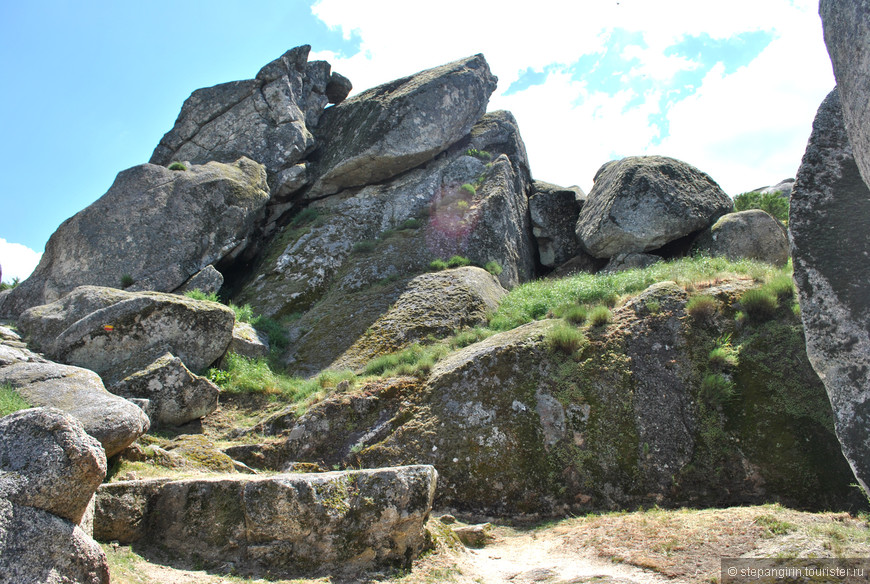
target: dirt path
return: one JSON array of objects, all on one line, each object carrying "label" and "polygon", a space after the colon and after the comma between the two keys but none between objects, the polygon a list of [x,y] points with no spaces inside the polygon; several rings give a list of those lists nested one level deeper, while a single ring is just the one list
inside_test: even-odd
[{"label": "dirt path", "polygon": [[631,581],[640,584],[660,584],[671,580],[633,566],[613,562],[599,558],[584,548],[574,548],[565,545],[563,534],[556,530],[497,535],[495,540],[482,549],[470,549],[460,556],[458,563],[463,574],[473,582],[484,584],[524,584],[538,582],[556,583],[563,582],[579,582],[594,578],[596,582],[611,580]]}]

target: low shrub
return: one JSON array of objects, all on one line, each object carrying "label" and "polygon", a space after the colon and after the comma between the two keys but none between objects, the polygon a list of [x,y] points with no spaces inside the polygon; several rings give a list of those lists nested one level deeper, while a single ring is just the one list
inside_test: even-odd
[{"label": "low shrub", "polygon": [[778,301],[773,292],[764,288],[756,288],[745,291],[740,298],[740,304],[747,319],[752,322],[763,322],[768,320],[773,317],[778,307]]},{"label": "low shrub", "polygon": [[463,267],[470,265],[471,261],[467,258],[463,256],[453,255],[447,262],[448,267],[452,268]]},{"label": "low shrub", "polygon": [[172,162],[168,167],[169,170],[174,171],[186,171],[187,169],[186,165],[181,162]]},{"label": "low shrub", "polygon": [[604,326],[612,321],[612,313],[608,307],[600,305],[592,309],[588,316],[588,320],[591,326],[595,327]]},{"label": "low shrub", "polygon": [[708,375],[703,379],[701,388],[704,399],[709,403],[719,406],[723,405],[732,399],[735,394],[735,387],[733,383],[723,375],[719,373],[713,373]]},{"label": "low shrub", "polygon": [[286,348],[289,342],[285,328],[278,322],[268,317],[261,315],[257,315],[250,320],[250,324],[256,329],[266,334],[268,337],[271,350],[281,351]]},{"label": "low shrub", "polygon": [[20,277],[14,277],[10,283],[0,282],[0,291],[3,291],[17,287],[20,283]]},{"label": "low shrub", "polygon": [[237,321],[246,323],[250,323],[254,317],[253,310],[250,304],[245,304],[242,306],[238,306],[232,303],[227,306],[235,312],[235,317]]},{"label": "low shrub", "polygon": [[566,323],[562,322],[553,326],[547,331],[546,338],[546,342],[551,350],[561,352],[567,354],[572,354],[578,350],[586,342],[586,338],[582,331]]},{"label": "low shrub", "polygon": [[468,201],[463,200],[459,200],[456,204],[457,208],[464,212],[465,211],[469,208],[469,204]]},{"label": "low shrub", "polygon": [[688,315],[697,320],[707,320],[713,317],[718,312],[719,303],[716,299],[708,295],[697,295],[691,297],[688,301],[685,308]]},{"label": "low shrub", "polygon": [[708,357],[711,367],[722,370],[734,368],[738,365],[738,358],[736,353],[730,345],[716,347],[710,352]]},{"label": "low shrub", "polygon": [[366,254],[370,253],[375,250],[376,245],[375,241],[365,240],[354,244],[351,251],[355,254]]},{"label": "low shrub", "polygon": [[398,228],[400,230],[409,230],[416,229],[420,228],[423,224],[422,220],[413,218],[409,218],[411,219],[407,219],[400,224]]},{"label": "low shrub", "polygon": [[787,225],[788,221],[789,207],[789,199],[782,196],[780,191],[771,193],[749,192],[737,195],[734,199],[734,206],[736,211],[743,211],[751,209],[761,209]]},{"label": "low shrub", "polygon": [[125,274],[121,276],[120,281],[121,287],[125,289],[133,285],[136,282],[130,274]]},{"label": "low shrub", "polygon": [[466,155],[474,157],[479,159],[483,161],[488,161],[492,159],[492,154],[485,150],[479,150],[474,148],[470,148],[466,150]]},{"label": "low shrub", "polygon": [[291,227],[296,228],[305,225],[314,221],[319,217],[321,213],[319,209],[311,207],[307,207],[299,212],[290,222]]}]

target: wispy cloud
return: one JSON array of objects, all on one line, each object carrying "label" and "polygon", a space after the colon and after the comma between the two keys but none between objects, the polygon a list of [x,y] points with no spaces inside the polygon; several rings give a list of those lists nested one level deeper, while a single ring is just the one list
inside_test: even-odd
[{"label": "wispy cloud", "polygon": [[597,167],[614,156],[657,153],[680,158],[711,174],[731,194],[795,175],[817,106],[834,84],[814,0],[733,0],[725,4],[692,0],[630,0],[566,3],[554,0],[539,0],[521,13],[483,3],[468,3],[451,0],[424,4],[387,0],[320,0],[311,10],[329,26],[359,39],[360,52],[348,57],[320,52],[360,90],[424,68],[482,51],[500,82],[489,109],[510,109],[518,119],[535,177],[565,185],[578,184],[588,190]]}]

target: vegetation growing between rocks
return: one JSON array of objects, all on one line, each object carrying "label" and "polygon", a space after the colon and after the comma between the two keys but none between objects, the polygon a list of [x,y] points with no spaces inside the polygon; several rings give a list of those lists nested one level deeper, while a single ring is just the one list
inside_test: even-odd
[{"label": "vegetation growing between rocks", "polygon": [[6,283],[0,282],[0,292],[14,288],[18,286],[20,282],[20,278],[16,277],[12,279],[11,283]]},{"label": "vegetation growing between rocks", "polygon": [[790,274],[790,266],[781,270],[768,264],[747,260],[731,261],[723,257],[696,256],[665,262],[660,262],[643,269],[635,269],[609,274],[580,274],[557,280],[545,279],[526,283],[514,288],[505,297],[490,320],[490,328],[500,331],[509,330],[526,323],[543,318],[549,314],[556,315],[566,305],[614,305],[618,298],[642,291],[654,283],[671,280],[687,288],[693,288],[696,284],[730,276],[748,278],[760,281],[765,281],[783,273]]},{"label": "vegetation growing between rocks", "polygon": [[0,384],[0,418],[17,411],[30,408],[31,406],[10,384]]},{"label": "vegetation growing between rocks", "polygon": [[740,194],[734,197],[734,203],[735,211],[743,211],[753,209],[761,209],[782,222],[787,225],[788,223],[789,206],[789,199],[782,196],[781,190],[772,193],[750,192]]}]

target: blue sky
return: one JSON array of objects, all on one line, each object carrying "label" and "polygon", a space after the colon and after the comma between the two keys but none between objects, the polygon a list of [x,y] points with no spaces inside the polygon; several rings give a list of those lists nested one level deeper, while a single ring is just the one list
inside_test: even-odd
[{"label": "blue sky", "polygon": [[834,84],[814,0],[656,0],[588,0],[578,1],[536,0],[533,13],[456,0],[426,3],[391,0],[250,1],[134,2],[35,0],[0,5],[0,70],[6,91],[0,92],[0,172],[4,178],[0,199],[0,258],[4,281],[28,275],[57,225],[104,194],[119,171],[146,161],[164,133],[171,127],[185,98],[197,88],[254,76],[260,67],[295,45],[312,44],[314,58],[324,58],[353,82],[355,91],[477,52],[484,53],[500,83],[489,109],[510,109],[519,121],[535,178],[590,189],[595,170],[608,159],[637,154],[663,154],[680,158],[709,173],[732,195],[795,175],[817,106]]}]

